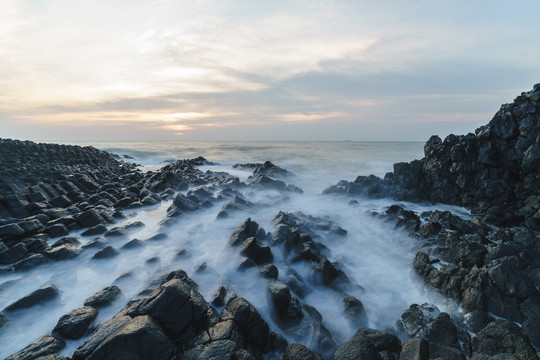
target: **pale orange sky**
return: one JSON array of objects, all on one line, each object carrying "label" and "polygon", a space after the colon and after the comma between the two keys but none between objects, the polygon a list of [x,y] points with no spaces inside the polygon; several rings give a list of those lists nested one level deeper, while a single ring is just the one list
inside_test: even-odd
[{"label": "pale orange sky", "polygon": [[536,16],[540,11],[540,2],[532,0],[512,4],[505,1],[454,1],[445,3],[429,1],[275,1],[266,3],[225,0],[179,1],[157,0],[112,1],[32,0],[0,0],[0,136],[41,141],[98,140],[424,140],[432,134],[465,133],[489,121],[502,103],[508,102],[540,80],[540,49],[536,46],[540,31]]}]

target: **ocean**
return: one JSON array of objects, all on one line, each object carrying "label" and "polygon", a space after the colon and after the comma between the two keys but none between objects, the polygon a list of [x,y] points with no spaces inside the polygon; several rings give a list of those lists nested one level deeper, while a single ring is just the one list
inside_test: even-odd
[{"label": "ocean", "polygon": [[[368,315],[369,327],[382,330],[394,327],[401,314],[412,304],[433,303],[443,310],[459,311],[458,307],[429,289],[412,271],[411,263],[420,244],[403,231],[370,215],[371,211],[380,211],[397,202],[387,199],[356,198],[358,206],[349,206],[350,198],[320,195],[325,188],[342,180],[352,181],[359,175],[385,176],[395,162],[410,161],[423,157],[423,143],[417,142],[344,142],[111,142],[77,143],[73,145],[89,145],[122,156],[129,156],[125,161],[138,163],[143,171],[155,170],[174,160],[201,156],[218,165],[206,165],[199,167],[204,171],[225,171],[244,181],[252,174],[249,170],[233,168],[233,164],[269,161],[295,174],[286,180],[304,190],[303,194],[291,194],[284,198],[273,191],[245,190],[244,195],[257,206],[231,213],[227,219],[216,220],[221,204],[185,216],[166,229],[167,239],[150,243],[141,249],[123,250],[113,259],[96,261],[90,258],[95,251],[84,251],[78,258],[42,265],[23,273],[8,273],[0,275],[0,310],[40,286],[53,283],[61,290],[61,300],[18,312],[17,317],[0,329],[0,359],[10,355],[52,330],[60,316],[83,305],[85,299],[101,289],[114,283],[122,289],[122,299],[101,310],[96,322],[103,323],[119,311],[154,277],[181,268],[199,285],[199,291],[209,302],[220,285],[251,302],[273,329],[280,331],[273,319],[267,296],[266,283],[255,271],[237,272],[236,267],[240,257],[227,243],[231,233],[249,217],[270,233],[273,228],[271,221],[280,211],[297,212],[330,220],[348,231],[346,236],[328,235],[316,239],[330,250],[329,260],[340,264],[354,286],[348,294],[362,301]],[[345,318],[342,303],[343,295],[326,287],[310,284],[300,301],[315,307],[322,315],[324,324],[332,333],[338,345],[350,339],[356,331]],[[116,249],[134,238],[144,241],[162,231],[160,225],[170,204],[170,200],[157,205],[124,211],[128,219],[111,226],[141,220],[145,225],[125,238],[110,240]],[[305,262],[288,263],[287,254],[272,250],[281,279],[292,274],[308,280],[312,270]],[[402,206],[417,212],[436,209],[450,210],[464,217],[469,215],[465,209],[439,204],[418,204],[399,202]],[[61,354],[69,357],[85,338],[69,342]],[[84,245],[95,237],[82,237],[78,231],[73,234]],[[195,271],[204,263],[207,271]],[[299,341],[282,332],[289,341]],[[188,256],[176,256],[182,249]],[[49,239],[50,245],[59,239]]]}]

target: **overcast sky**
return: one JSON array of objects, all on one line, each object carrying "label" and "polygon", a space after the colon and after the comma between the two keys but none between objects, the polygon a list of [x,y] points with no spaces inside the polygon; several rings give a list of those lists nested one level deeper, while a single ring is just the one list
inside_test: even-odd
[{"label": "overcast sky", "polygon": [[540,81],[540,1],[454,0],[372,0],[331,1],[175,0],[0,0],[0,137],[47,141],[108,140],[404,140],[425,141],[432,134],[467,133],[488,122],[499,107]]}]

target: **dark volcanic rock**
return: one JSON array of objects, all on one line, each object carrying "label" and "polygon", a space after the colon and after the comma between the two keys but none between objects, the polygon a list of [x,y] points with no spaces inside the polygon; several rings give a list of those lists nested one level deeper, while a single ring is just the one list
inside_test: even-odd
[{"label": "dark volcanic rock", "polygon": [[6,360],[32,360],[36,359],[56,353],[65,347],[65,342],[54,337],[47,335],[39,339],[34,342],[17,353],[5,359]]},{"label": "dark volcanic rock", "polygon": [[475,133],[460,136],[450,135],[443,140],[433,135],[424,146],[424,158],[407,163],[394,164],[394,172],[386,175],[384,179],[373,177],[359,177],[353,182],[341,182],[325,190],[324,194],[335,193],[361,194],[373,197],[384,197],[388,196],[401,200],[424,200],[454,204],[470,208],[476,216],[488,222],[501,226],[523,225],[533,229],[540,229],[540,216],[535,216],[538,212],[537,200],[540,195],[540,178],[538,171],[540,162],[539,127],[540,84],[536,84],[532,91],[522,93],[510,104],[502,105],[488,125],[480,127]]},{"label": "dark volcanic rock", "polygon": [[237,228],[232,234],[229,240],[229,244],[232,246],[236,246],[241,244],[247,239],[251,237],[256,237],[257,231],[259,226],[256,222],[251,220],[251,218],[247,218],[244,223]]},{"label": "dark volcanic rock", "polygon": [[260,243],[255,237],[250,237],[245,240],[242,246],[240,253],[247,257],[255,263],[259,265],[271,262],[273,261],[273,256],[271,251],[269,247]]},{"label": "dark volcanic rock", "polygon": [[288,287],[281,282],[275,281],[268,285],[268,291],[273,309],[279,322],[287,326],[294,324],[298,324],[303,317],[303,314],[298,299],[292,296]]},{"label": "dark volcanic rock", "polygon": [[301,344],[290,344],[287,348],[283,357],[283,360],[322,360],[322,357],[319,355],[314,353]]},{"label": "dark volcanic rock", "polygon": [[94,308],[103,307],[109,305],[121,294],[121,290],[117,286],[113,285],[105,288],[99,291],[95,294],[91,296],[84,301],[84,305],[87,306],[96,307]]},{"label": "dark volcanic rock", "polygon": [[[158,324],[149,316],[138,316],[129,320],[125,325],[101,342],[96,347],[85,359],[91,360],[136,359],[169,359],[172,355],[174,351],[174,345],[170,338],[166,335]],[[80,359],[74,353],[74,359]]]},{"label": "dark volcanic rock", "polygon": [[113,247],[111,246],[107,246],[102,249],[96,252],[92,258],[95,259],[104,259],[113,257],[118,255],[118,251]]},{"label": "dark volcanic rock", "polygon": [[59,290],[53,285],[47,285],[42,287],[28,295],[18,300],[5,308],[5,312],[6,311],[12,312],[21,309],[31,307],[38,304],[57,298],[59,294]]},{"label": "dark volcanic rock", "polygon": [[53,333],[57,333],[67,339],[78,339],[84,335],[89,326],[98,315],[98,311],[92,307],[87,306],[74,310],[66,314],[61,317],[53,330]]}]

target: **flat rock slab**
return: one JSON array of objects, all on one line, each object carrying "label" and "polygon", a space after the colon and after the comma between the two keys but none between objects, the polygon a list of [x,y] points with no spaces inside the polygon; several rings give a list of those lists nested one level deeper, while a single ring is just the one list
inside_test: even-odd
[{"label": "flat rock slab", "polygon": [[5,308],[5,311],[12,312],[21,309],[31,307],[40,303],[54,299],[59,296],[59,290],[53,285],[49,284],[40,288],[28,295],[18,300]]}]

